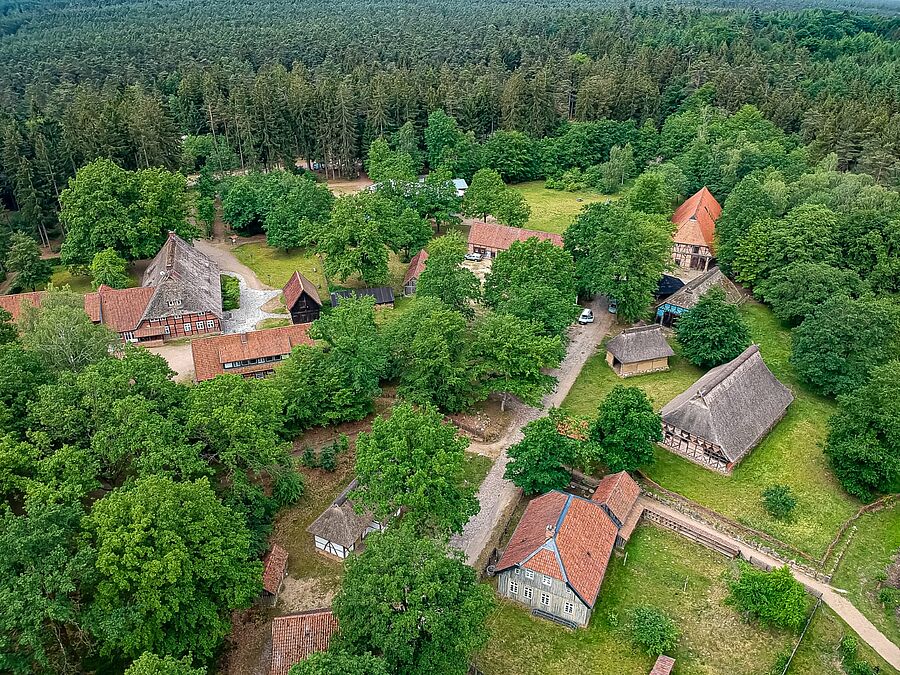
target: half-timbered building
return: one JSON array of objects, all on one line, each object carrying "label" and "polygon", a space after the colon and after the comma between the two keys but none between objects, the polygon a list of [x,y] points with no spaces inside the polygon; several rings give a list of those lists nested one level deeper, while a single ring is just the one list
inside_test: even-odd
[{"label": "half-timbered building", "polygon": [[721,213],[721,206],[705,186],[689,198],[675,212],[671,220],[676,224],[676,230],[673,236],[673,244],[672,255],[675,265],[684,269],[706,271],[714,263],[714,246],[715,224]]},{"label": "half-timbered building", "polygon": [[306,530],[312,535],[315,549],[322,554],[341,560],[346,559],[353,551],[357,550],[364,538],[373,532],[382,531],[386,525],[373,519],[371,512],[358,513],[348,495],[358,488],[358,480],[353,480],[339,496]]},{"label": "half-timbered building", "polygon": [[292,350],[299,345],[312,345],[313,341],[308,334],[310,324],[299,324],[243,333],[220,335],[192,341],[191,347],[195,376],[197,382],[211,379],[218,375],[228,373],[240,375],[245,378],[264,378],[273,373],[278,364],[289,357]]},{"label": "half-timbered building", "polygon": [[508,250],[515,241],[525,241],[532,237],[550,241],[559,247],[563,246],[562,236],[558,234],[526,229],[510,227],[494,223],[474,222],[471,226],[468,237],[468,249],[470,253],[477,253],[482,255],[486,258],[494,258],[502,251]]},{"label": "half-timbered building", "polygon": [[744,297],[732,281],[716,266],[686,284],[658,305],[656,309],[655,322],[665,326],[674,326],[680,316],[695,306],[703,296],[713,288],[722,288],[728,302],[739,304],[744,301]]},{"label": "half-timbered building", "polygon": [[712,369],[685,391],[663,407],[661,411],[664,447],[704,467],[727,474],[765,437],[784,415],[794,398],[792,392],[773,375],[764,362],[757,345],[752,345],[734,360]]},{"label": "half-timbered building", "polygon": [[311,323],[320,317],[322,304],[317,287],[307,278],[296,270],[282,290],[285,306],[290,314],[292,323],[297,324]]}]

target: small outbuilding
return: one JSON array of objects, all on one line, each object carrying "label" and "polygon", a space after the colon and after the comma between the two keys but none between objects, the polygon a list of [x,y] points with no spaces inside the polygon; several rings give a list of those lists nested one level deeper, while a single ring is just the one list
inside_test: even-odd
[{"label": "small outbuilding", "polygon": [[681,315],[693,308],[701,298],[713,288],[721,288],[725,294],[727,301],[736,304],[743,303],[744,297],[732,281],[716,266],[687,283],[657,306],[655,322],[665,326],[673,326]]},{"label": "small outbuilding", "polygon": [[341,560],[346,559],[370,533],[384,530],[384,524],[373,520],[371,513],[357,513],[349,496],[358,486],[358,480],[354,480],[326,510],[307,528],[307,532],[313,535],[316,550],[325,555]]},{"label": "small outbuilding", "polygon": [[794,397],[791,391],[774,376],[763,360],[757,345],[752,345],[732,361],[712,369],[685,391],[663,407],[661,413],[665,448],[707,468],[727,474],[770,432],[786,412]]},{"label": "small outbuilding", "polygon": [[319,318],[321,312],[322,304],[317,287],[307,278],[296,270],[282,290],[285,306],[290,314],[293,324],[311,323]]},{"label": "small outbuilding", "polygon": [[349,290],[335,291],[330,294],[330,298],[332,307],[336,307],[342,299],[353,297],[357,298],[368,297],[375,298],[375,309],[394,306],[395,298],[393,288],[386,286],[377,287]]},{"label": "small outbuilding", "polygon": [[405,296],[410,296],[415,293],[418,280],[419,277],[424,270],[429,256],[426,250],[422,249],[412,257],[404,279],[404,287],[403,291]]},{"label": "small outbuilding", "polygon": [[280,592],[284,579],[287,575],[287,568],[288,554],[286,550],[277,544],[274,544],[263,560],[263,597],[272,607],[276,603],[277,597]]},{"label": "small outbuilding", "polygon": [[290,615],[275,617],[272,622],[272,643],[270,675],[287,675],[292,667],[309,657],[312,653],[328,651],[332,636],[338,631],[338,623],[330,609],[318,609]]},{"label": "small outbuilding", "polygon": [[607,345],[606,361],[617,375],[624,378],[648,373],[668,370],[668,358],[675,354],[663,335],[661,326],[655,325],[634,327],[626,330],[611,340]]}]

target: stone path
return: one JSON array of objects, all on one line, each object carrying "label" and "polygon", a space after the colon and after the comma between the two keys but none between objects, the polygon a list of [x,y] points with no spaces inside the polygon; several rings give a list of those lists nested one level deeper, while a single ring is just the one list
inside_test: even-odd
[{"label": "stone path", "polygon": [[556,389],[545,397],[540,408],[510,402],[515,414],[502,439],[489,444],[472,443],[469,449],[475,453],[493,455],[499,447],[500,453],[481,485],[477,496],[480,504],[480,511],[468,521],[461,535],[454,536],[450,543],[463,552],[469,565],[475,565],[491,541],[492,536],[501,518],[518,496],[520,490],[509,481],[503,478],[508,460],[507,449],[523,438],[522,429],[527,423],[545,415],[551,407],[559,407],[571,388],[588,358],[595,353],[597,347],[613,323],[613,317],[605,310],[606,304],[603,298],[598,298],[589,306],[594,310],[595,323],[584,326],[575,325],[570,330],[566,356],[558,369],[552,372],[558,381]]},{"label": "stone path", "polygon": [[259,322],[267,318],[284,319],[289,317],[285,314],[276,314],[263,311],[262,307],[270,300],[279,297],[281,290],[263,290],[252,288],[248,285],[243,276],[235,272],[227,271],[224,274],[237,278],[240,284],[240,304],[239,308],[230,312],[230,317],[223,320],[223,333],[235,333],[252,331]]},{"label": "stone path", "polygon": [[[239,261],[232,252],[232,244],[223,242],[214,242],[204,239],[197,239],[193,243],[196,248],[205,255],[216,262],[223,273],[231,272],[243,278],[251,289],[258,290],[271,290],[270,286],[261,282],[254,271]],[[251,243],[254,239],[243,239],[241,243]]]},{"label": "stone path", "polygon": [[[893,667],[900,670],[900,649],[882,633],[851,603],[834,587],[811,577],[799,570],[792,569],[794,577],[815,595],[820,595],[823,601],[857,633],[861,640],[865,642]],[[644,508],[655,512],[696,530],[700,530],[712,537],[724,541],[738,549],[742,558],[761,562],[770,567],[781,567],[784,563],[720,531],[701,521],[696,520],[677,510],[659,502],[643,494],[639,500]]]}]

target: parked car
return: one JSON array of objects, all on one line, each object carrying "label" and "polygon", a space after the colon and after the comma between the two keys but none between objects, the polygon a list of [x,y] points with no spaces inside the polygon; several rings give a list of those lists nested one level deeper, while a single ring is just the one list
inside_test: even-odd
[{"label": "parked car", "polygon": [[616,314],[618,309],[617,305],[617,301],[613,299],[610,299],[608,305],[608,312],[611,314]]},{"label": "parked car", "polygon": [[595,318],[591,309],[584,309],[581,314],[578,320],[579,324],[583,325],[593,323]]},{"label": "parked car", "polygon": [[480,262],[483,258],[482,254],[471,252],[473,253],[468,253],[464,256],[465,260],[469,261]]}]

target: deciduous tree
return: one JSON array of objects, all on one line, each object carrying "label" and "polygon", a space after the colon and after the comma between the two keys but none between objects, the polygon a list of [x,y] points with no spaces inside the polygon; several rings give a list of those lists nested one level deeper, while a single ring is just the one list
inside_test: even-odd
[{"label": "deciduous tree", "polygon": [[703,368],[708,368],[728,362],[740,355],[750,344],[750,330],[736,306],[727,302],[725,294],[720,288],[709,289],[694,307],[680,317],[676,325],[676,332],[684,357],[692,363]]},{"label": "deciduous tree", "polygon": [[16,274],[15,284],[18,288],[36,290],[37,286],[47,283],[51,277],[52,269],[49,261],[42,259],[40,248],[34,239],[20,232],[14,232],[10,238],[10,247],[6,256],[5,265],[7,270]]},{"label": "deciduous tree", "polygon": [[733,606],[741,612],[765,625],[792,629],[796,629],[804,622],[808,602],[805,589],[793,576],[789,567],[785,566],[768,572],[757,569],[742,561],[739,565],[739,575],[729,582],[730,593],[725,602]]},{"label": "deciduous tree", "polygon": [[823,263],[800,262],[788,265],[776,271],[767,279],[757,286],[756,292],[771,308],[776,317],[791,326],[798,325],[817,308],[832,296],[839,295],[857,297],[864,291],[864,284],[855,271],[842,269]]},{"label": "deciduous tree", "polygon": [[127,263],[112,247],[96,253],[91,262],[90,269],[92,280],[92,286],[96,289],[103,285],[118,289],[126,288],[132,283],[127,271]]},{"label": "deciduous tree", "polygon": [[206,668],[197,668],[193,667],[189,656],[180,659],[169,656],[161,657],[149,652],[145,652],[126,669],[125,675],[206,675]]},{"label": "deciduous tree", "polygon": [[639,388],[616,385],[600,404],[597,416],[590,428],[590,440],[582,461],[589,467],[597,459],[611,472],[632,471],[653,461],[655,443],[662,441],[662,426],[660,417],[643,391]]},{"label": "deciduous tree", "polygon": [[569,471],[566,467],[572,465],[578,456],[578,442],[560,433],[559,426],[564,420],[560,412],[555,409],[550,411],[549,416],[540,418],[527,424],[524,428],[524,438],[508,449],[508,453],[511,459],[507,466],[504,477],[519,487],[527,494],[542,494],[551,490],[567,488],[571,478]]},{"label": "deciduous tree", "polygon": [[314,653],[299,663],[291,667],[288,675],[389,675],[386,663],[381,658],[367,654],[356,655],[335,650],[331,651]]},{"label": "deciduous tree", "polygon": [[468,269],[462,266],[467,244],[458,232],[451,232],[433,240],[427,245],[428,259],[416,285],[416,296],[421,297],[436,297],[448,307],[457,311],[470,318],[475,314],[471,303],[480,297],[481,286],[477,277]]}]

